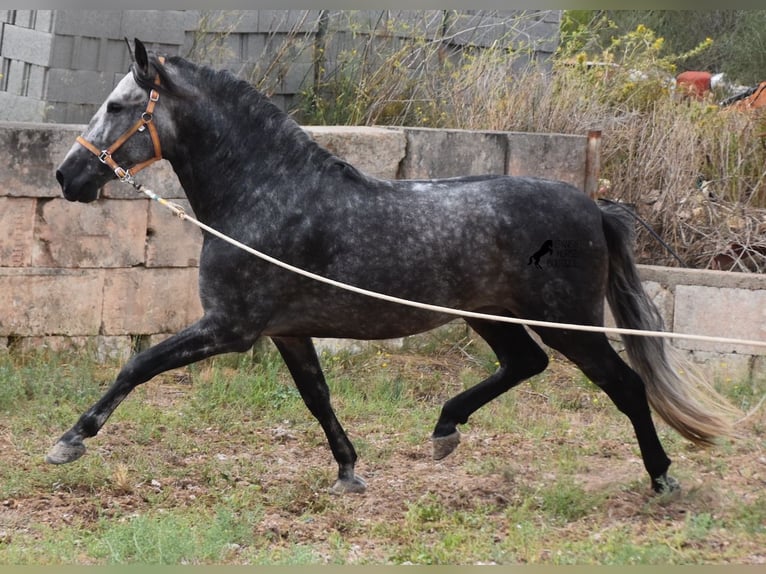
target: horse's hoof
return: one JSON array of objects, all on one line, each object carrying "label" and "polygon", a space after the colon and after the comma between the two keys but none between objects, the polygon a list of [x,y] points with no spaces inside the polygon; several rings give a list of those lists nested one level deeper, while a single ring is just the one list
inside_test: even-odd
[{"label": "horse's hoof", "polygon": [[329,490],[330,493],[336,495],[340,495],[348,493],[365,493],[367,486],[364,480],[357,476],[350,479],[338,479],[334,485]]},{"label": "horse's hoof", "polygon": [[72,462],[80,458],[86,451],[86,448],[83,442],[69,443],[59,441],[50,449],[45,458],[45,462],[52,464],[64,464]]},{"label": "horse's hoof", "polygon": [[662,495],[680,492],[681,486],[679,482],[674,478],[666,474],[664,474],[659,477],[652,479],[652,487],[655,492]]},{"label": "horse's hoof", "polygon": [[460,433],[456,429],[454,432],[446,436],[440,437],[434,436],[432,437],[433,451],[433,459],[437,461],[444,458],[453,452],[460,442]]}]

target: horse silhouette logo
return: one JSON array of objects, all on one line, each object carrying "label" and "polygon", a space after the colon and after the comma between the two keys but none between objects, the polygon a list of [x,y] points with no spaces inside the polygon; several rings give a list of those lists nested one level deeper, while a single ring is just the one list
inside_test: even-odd
[{"label": "horse silhouette logo", "polygon": [[529,257],[528,265],[534,264],[537,269],[544,269],[540,264],[540,260],[546,255],[553,253],[553,240],[547,239],[538,250]]}]

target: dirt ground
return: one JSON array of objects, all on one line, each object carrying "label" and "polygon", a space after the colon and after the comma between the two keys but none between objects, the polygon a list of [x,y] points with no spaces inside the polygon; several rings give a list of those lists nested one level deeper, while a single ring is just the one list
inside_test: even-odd
[{"label": "dirt ground", "polygon": [[[503,539],[509,526],[502,512],[521,503],[523,496],[541,485],[554,483],[560,477],[554,459],[562,449],[582,449],[581,462],[571,476],[585,490],[608,494],[598,517],[589,516],[560,528],[560,536],[581,535],[573,530],[592,529],[589,536],[618,522],[642,533],[650,519],[681,527],[689,514],[703,511],[724,514],[729,500],[752,501],[766,488],[766,445],[763,440],[764,413],[754,415],[744,430],[761,434],[760,441],[749,440],[743,448],[729,447],[718,453],[701,452],[688,446],[669,453],[683,477],[683,494],[662,504],[651,504],[655,499],[633,441],[609,436],[586,449],[577,430],[602,421],[588,410],[560,410],[543,394],[522,387],[511,392],[523,393],[526,406],[543,417],[568,417],[574,430],[559,436],[551,432],[537,440],[524,439],[512,432],[489,431],[475,424],[464,433],[458,450],[442,461],[434,462],[428,437],[413,445],[392,420],[389,430],[363,436],[368,456],[360,458],[356,471],[369,483],[365,494],[334,496],[327,493],[337,470],[319,429],[308,433],[285,424],[253,429],[247,439],[235,441],[211,428],[200,431],[198,438],[230,477],[228,488],[235,489],[257,484],[264,501],[272,500],[255,532],[275,542],[312,544],[322,551],[331,533],[339,533],[351,546],[348,562],[385,560],[387,551],[369,531],[373,524],[401,524],[410,504],[429,496],[451,510],[485,509],[488,520],[493,522],[497,540]],[[158,444],[148,447],[174,467],[185,467],[188,471],[183,479],[159,475],[137,484],[127,461],[114,467],[109,485],[77,484],[51,490],[42,485],[37,491],[0,502],[0,542],[12,543],[14,534],[30,523],[44,523],[55,529],[70,524],[86,526],[108,517],[118,518],[157,509],[157,493],[163,493],[160,506],[167,508],[192,507],[214,495],[204,474],[209,454],[179,456]],[[188,399],[189,387],[176,373],[150,386],[145,399],[170,408]],[[133,441],[130,423],[116,422],[92,450],[106,459]],[[12,437],[0,432],[0,465],[18,465],[19,461]],[[755,542],[742,547],[741,562],[766,564],[766,548]],[[269,471],[254,477],[243,470],[256,459]],[[31,468],[42,463],[42,454],[21,461]],[[733,535],[719,534],[717,544],[734,545]],[[504,461],[493,469],[477,471],[489,460]],[[459,360],[447,363],[447,371],[461,369]],[[562,378],[572,375],[568,367],[563,367]],[[352,441],[356,441],[354,428],[348,428]],[[536,559],[546,561],[544,550]]]}]

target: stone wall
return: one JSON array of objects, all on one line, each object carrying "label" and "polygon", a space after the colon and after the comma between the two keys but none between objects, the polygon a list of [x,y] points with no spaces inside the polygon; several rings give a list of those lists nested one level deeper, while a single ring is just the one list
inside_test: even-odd
[{"label": "stone wall", "polygon": [[[704,270],[668,268],[657,266],[640,266],[640,272],[645,288],[660,309],[667,330],[679,333],[761,341],[766,341],[766,275],[759,274]],[[723,380],[742,380],[749,377],[766,376],[766,348],[760,347],[677,339],[672,344],[695,362],[705,367],[705,371]]]},{"label": "stone wall", "polygon": [[[53,172],[84,126],[0,123],[0,157],[6,158],[6,167],[0,174],[0,348],[74,348],[93,346],[103,355],[127,356],[131,350],[173,333],[195,320],[201,312],[197,296],[197,269],[201,236],[197,228],[176,218],[165,209],[116,181],[106,185],[100,201],[89,204],[69,203],[62,198]],[[306,130],[321,144],[368,173],[385,178],[423,178],[486,173],[544,176],[564,180],[584,189],[587,136],[416,129],[306,126]],[[640,266],[646,288],[661,310],[667,327],[673,331],[766,341],[766,275]],[[766,371],[766,350],[680,340],[673,344],[724,378],[748,376]],[[141,173],[142,182],[165,197],[184,204],[183,192],[167,162],[162,162]]]},{"label": "stone wall", "polygon": [[[173,217],[170,212],[115,180],[104,187],[101,200],[87,205],[64,201],[53,173],[84,126],[46,124],[0,123],[0,156],[7,159],[0,176],[0,347],[38,347],[67,348],[94,344],[105,354],[126,355],[134,347],[179,330],[201,315],[197,294],[197,269],[201,235],[196,227]],[[585,136],[355,127],[311,127],[305,128],[318,142],[366,172],[384,178],[424,178],[483,173],[545,175],[584,187],[587,140]],[[140,181],[166,198],[185,204],[184,194],[169,164],[163,161],[140,174]]]}]

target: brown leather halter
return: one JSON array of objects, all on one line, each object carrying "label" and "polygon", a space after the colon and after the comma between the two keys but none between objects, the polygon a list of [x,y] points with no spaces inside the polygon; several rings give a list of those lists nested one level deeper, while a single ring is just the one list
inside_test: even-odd
[{"label": "brown leather halter", "polygon": [[[152,89],[149,94],[149,99],[146,109],[135,123],[113,143],[105,149],[101,150],[81,136],[76,137],[77,142],[98,157],[100,161],[111,168],[120,180],[129,182],[136,173],[162,158],[159,136],[153,120],[154,109],[159,99],[160,95],[156,90]],[[148,128],[155,152],[153,157],[130,168],[124,169],[112,158],[112,154],[128,141],[135,133],[142,132]],[[158,74],[155,79],[155,85],[160,86],[160,78]],[[159,62],[164,64],[164,58],[160,56]]]}]

